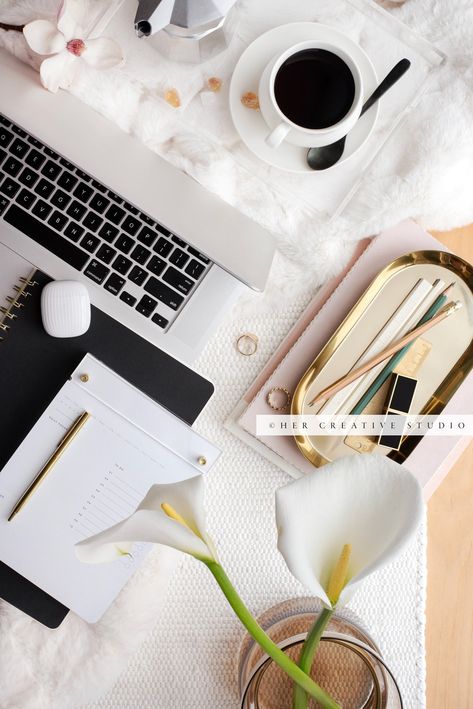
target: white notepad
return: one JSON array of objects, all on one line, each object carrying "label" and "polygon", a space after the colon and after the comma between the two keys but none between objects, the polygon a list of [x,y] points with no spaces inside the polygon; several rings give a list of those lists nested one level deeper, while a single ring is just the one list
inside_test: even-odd
[{"label": "white notepad", "polygon": [[[219,450],[185,424],[90,355],[86,355],[69,380],[61,389],[0,474],[0,559],[89,622],[97,622],[149,551],[149,544],[136,544],[132,558],[126,557],[110,564],[89,565],[77,561],[74,549],[75,543],[113,525],[131,514],[154,483],[170,483],[191,477],[210,469],[219,456]],[[87,410],[92,416],[24,507],[11,522],[6,521],[12,508],[80,414]],[[80,381],[83,374],[88,374],[88,382]],[[205,457],[205,467],[198,462]]]}]

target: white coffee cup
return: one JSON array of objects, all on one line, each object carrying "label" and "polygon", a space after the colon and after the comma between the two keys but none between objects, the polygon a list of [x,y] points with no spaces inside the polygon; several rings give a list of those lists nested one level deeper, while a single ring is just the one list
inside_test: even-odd
[{"label": "white coffee cup", "polygon": [[[272,59],[266,67],[260,80],[259,89],[259,102],[262,115],[271,130],[265,140],[268,145],[273,148],[280,146],[283,141],[302,147],[318,147],[332,143],[345,136],[353,127],[361,114],[363,91],[363,84],[360,70],[354,59],[344,50],[332,43],[315,40],[309,40],[292,46]],[[286,60],[297,53],[309,49],[322,49],[337,55],[348,66],[354,81],[354,96],[352,104],[345,115],[336,124],[323,128],[306,128],[291,121],[281,110],[276,100],[274,88],[277,73]]]}]

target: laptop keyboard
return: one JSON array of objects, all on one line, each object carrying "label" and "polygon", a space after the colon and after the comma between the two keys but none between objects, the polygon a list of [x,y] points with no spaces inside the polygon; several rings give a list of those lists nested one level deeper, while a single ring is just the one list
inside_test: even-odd
[{"label": "laptop keyboard", "polygon": [[84,172],[0,114],[0,217],[116,297],[164,330],[169,327],[212,265],[210,260],[190,245]]}]

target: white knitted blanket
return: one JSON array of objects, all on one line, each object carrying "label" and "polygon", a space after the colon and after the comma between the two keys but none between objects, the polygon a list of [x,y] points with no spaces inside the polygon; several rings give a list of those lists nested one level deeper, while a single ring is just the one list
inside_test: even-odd
[{"label": "white knitted blanket", "polygon": [[[293,580],[276,550],[273,508],[274,490],[286,481],[284,474],[223,429],[223,421],[320,284],[347,261],[353,241],[411,216],[420,219],[426,227],[450,228],[473,220],[471,189],[473,169],[473,94],[468,86],[473,76],[473,5],[470,0],[411,0],[391,11],[445,51],[451,59],[397,135],[384,149],[380,172],[362,183],[357,202],[357,218],[315,229],[297,213],[280,209],[268,212],[243,182],[231,181],[233,201],[278,233],[281,250],[267,295],[248,299],[219,331],[202,356],[198,368],[215,382],[217,391],[198,428],[225,451],[207,480],[209,530],[218,541],[221,559],[254,613],[305,591]],[[162,589],[170,559],[156,553],[131,581],[104,620],[90,628],[72,616],[53,634],[0,602],[0,708],[5,709],[67,709],[95,701],[89,708],[132,709],[217,709],[237,707],[235,662],[242,631],[205,569],[192,559],[182,558],[166,594]],[[424,654],[425,528],[401,559],[385,571],[371,578],[351,605],[372,631],[400,683],[407,709],[421,709],[424,705]],[[83,77],[75,90],[84,100],[183,166],[215,192],[233,176],[224,171],[228,165],[209,161],[208,146],[183,135],[161,134],[160,108],[154,76],[144,76],[145,93],[133,82],[112,74]],[[50,15],[58,0],[0,0],[0,21],[15,22]],[[234,349],[236,337],[245,330],[257,333],[261,344],[255,357],[243,358]],[[21,35],[0,32],[0,43],[26,58]],[[270,2],[271,7],[286,7],[285,22],[298,19],[298,4],[308,0],[292,0],[291,4]],[[256,2],[267,8],[266,0],[243,0],[247,5]],[[58,663],[57,647],[64,648]],[[97,699],[114,684],[108,695]]]},{"label": "white knitted blanket", "polygon": [[[284,312],[233,319],[221,328],[200,359],[199,370],[216,381],[217,392],[198,424],[198,430],[213,440],[223,451],[220,461],[207,477],[207,508],[211,533],[218,542],[219,554],[225,567],[252,611],[257,615],[281,600],[308,594],[291,575],[276,548],[276,531],[274,517],[274,491],[289,480],[286,475],[223,428],[221,424],[301,311],[305,301],[300,298],[287,304]],[[154,626],[111,692],[86,709],[234,709],[238,706],[236,660],[243,631],[207,569],[193,559],[185,557],[172,578],[168,594],[153,617]],[[426,583],[424,526],[408,549],[396,563],[370,579],[349,605],[370,629],[400,684],[406,709],[422,709],[424,705],[425,675],[424,656],[424,614]],[[259,334],[260,346],[255,357],[243,357],[235,350],[235,341],[243,329]]]}]

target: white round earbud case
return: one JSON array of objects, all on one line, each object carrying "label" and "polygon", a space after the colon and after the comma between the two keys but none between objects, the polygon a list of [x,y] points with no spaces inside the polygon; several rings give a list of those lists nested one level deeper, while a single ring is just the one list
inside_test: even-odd
[{"label": "white round earbud case", "polygon": [[61,338],[77,337],[85,333],[89,329],[91,318],[91,308],[89,295],[86,287],[82,283],[74,281],[53,281],[43,288],[41,296],[41,312],[44,329],[51,336]]}]

